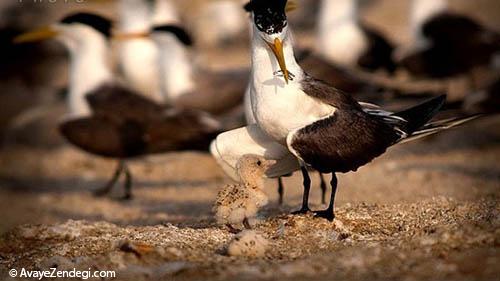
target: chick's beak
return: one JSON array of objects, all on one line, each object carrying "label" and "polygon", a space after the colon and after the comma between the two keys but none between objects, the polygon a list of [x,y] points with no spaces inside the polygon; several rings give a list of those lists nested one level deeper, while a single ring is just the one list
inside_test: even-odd
[{"label": "chick's beak", "polygon": [[284,76],[285,81],[288,85],[289,77],[289,73],[287,69],[284,53],[282,41],[278,38],[274,39],[274,44],[267,42],[268,45],[274,54],[279,64],[281,70]]},{"label": "chick's beak", "polygon": [[33,42],[36,42],[56,37],[59,33],[53,28],[49,26],[41,28],[16,36],[13,40],[13,43],[17,44]]}]

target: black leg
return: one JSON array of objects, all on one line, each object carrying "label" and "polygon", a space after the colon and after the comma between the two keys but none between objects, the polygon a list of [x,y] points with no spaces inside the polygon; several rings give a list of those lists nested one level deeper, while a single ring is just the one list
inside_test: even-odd
[{"label": "black leg", "polygon": [[124,167],[123,168],[123,163],[120,161],[115,171],[113,176],[107,184],[103,187],[98,189],[94,192],[94,196],[100,197],[105,195],[109,194],[111,190],[119,178],[119,177],[123,171]]},{"label": "black leg", "polygon": [[326,192],[327,188],[325,180],[323,174],[319,172],[320,180],[320,187],[322,192],[321,199],[322,204],[326,204]]},{"label": "black leg", "polygon": [[243,220],[243,224],[246,229],[252,229],[252,228],[248,220],[248,218],[246,218]]},{"label": "black leg", "polygon": [[330,221],[333,221],[335,217],[334,211],[334,207],[335,197],[337,189],[338,181],[336,176],[335,173],[332,173],[332,178],[331,183],[332,189],[330,201],[329,206],[326,210],[320,211],[316,211],[314,216],[324,218]]},{"label": "black leg", "polygon": [[294,214],[304,214],[310,212],[308,205],[309,196],[311,181],[307,170],[306,167],[301,167],[301,169],[303,177],[303,183],[304,189],[302,206],[300,210],[298,211],[292,213]]},{"label": "black leg", "polygon": [[279,177],[278,180],[278,187],[279,201],[279,205],[283,205],[284,189],[282,177]]},{"label": "black leg", "polygon": [[132,176],[130,171],[127,165],[125,164],[123,164],[125,176],[124,191],[125,192],[124,195],[123,199],[126,200],[128,200],[132,199]]}]

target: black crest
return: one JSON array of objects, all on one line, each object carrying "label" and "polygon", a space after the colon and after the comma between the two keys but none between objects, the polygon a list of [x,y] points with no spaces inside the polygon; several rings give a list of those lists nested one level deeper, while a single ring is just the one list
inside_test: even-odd
[{"label": "black crest", "polygon": [[78,13],[67,16],[59,22],[67,24],[75,23],[79,23],[87,25],[93,28],[101,33],[108,38],[111,36],[112,21],[101,16],[89,13]]},{"label": "black crest", "polygon": [[287,24],[287,20],[285,10],[287,0],[252,0],[244,6],[246,11],[254,13],[254,20],[256,25],[259,30],[268,34],[273,34],[281,32]]},{"label": "black crest", "polygon": [[160,25],[162,26],[157,26],[153,28],[153,31],[158,31],[171,33],[175,35],[181,42],[187,46],[191,46],[193,45],[193,41],[191,35],[183,28],[179,26],[175,25]]}]

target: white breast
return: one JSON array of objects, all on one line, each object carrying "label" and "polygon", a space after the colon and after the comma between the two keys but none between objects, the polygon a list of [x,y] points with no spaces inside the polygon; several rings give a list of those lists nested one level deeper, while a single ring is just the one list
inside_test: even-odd
[{"label": "white breast", "polygon": [[275,78],[267,83],[254,83],[251,90],[256,92],[252,96],[252,105],[255,117],[260,127],[270,136],[280,143],[285,145],[287,135],[294,130],[312,123],[330,114],[334,111],[333,107],[322,103],[312,98],[303,92],[298,83],[285,85],[281,78]]},{"label": "white breast", "polygon": [[157,61],[157,46],[149,39],[132,39],[121,42],[120,49],[120,60],[123,73],[129,84],[131,86],[142,94],[158,102],[163,102],[164,100],[160,93],[159,72]]}]

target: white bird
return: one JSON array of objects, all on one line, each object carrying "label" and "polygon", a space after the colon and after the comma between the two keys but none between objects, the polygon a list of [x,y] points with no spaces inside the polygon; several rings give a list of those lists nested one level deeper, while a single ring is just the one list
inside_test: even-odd
[{"label": "white bird", "polygon": [[181,27],[177,25],[159,25],[152,28],[151,36],[159,48],[159,56],[160,74],[162,78],[161,84],[161,88],[165,95],[168,103],[175,106],[200,110],[218,115],[230,111],[242,103],[244,94],[248,79],[248,69],[239,69],[223,71],[213,71],[202,65],[198,65],[193,62],[193,57],[188,48],[193,41],[187,32]]},{"label": "white bird", "polygon": [[[308,197],[310,186],[310,181],[306,167],[309,166],[320,172],[332,174],[332,190],[329,207],[325,210],[316,212],[316,216],[334,220],[334,203],[337,184],[336,172],[345,173],[356,170],[382,154],[392,145],[436,132],[471,119],[448,120],[437,124],[427,122],[438,112],[446,99],[441,96],[419,105],[397,113],[389,112],[372,105],[358,103],[349,95],[306,74],[297,63],[294,56],[292,36],[285,12],[286,0],[269,1],[261,0],[252,0],[249,5],[252,10],[253,25],[252,54],[251,99],[253,112],[258,126],[265,135],[275,142],[287,147],[289,151],[299,159],[304,177],[304,195],[302,207],[299,213],[309,212]],[[217,137],[215,147],[223,146]]]},{"label": "white bird", "polygon": [[165,96],[162,91],[160,82],[161,76],[158,63],[159,57],[159,52],[158,47],[152,39],[146,36],[154,25],[178,24],[180,22],[178,13],[174,4],[169,0],[158,0],[154,1],[140,0],[120,0],[119,3],[120,18],[118,32],[115,36],[118,42],[118,53],[120,66],[125,79],[132,88],[143,95],[157,102],[165,103]]}]

